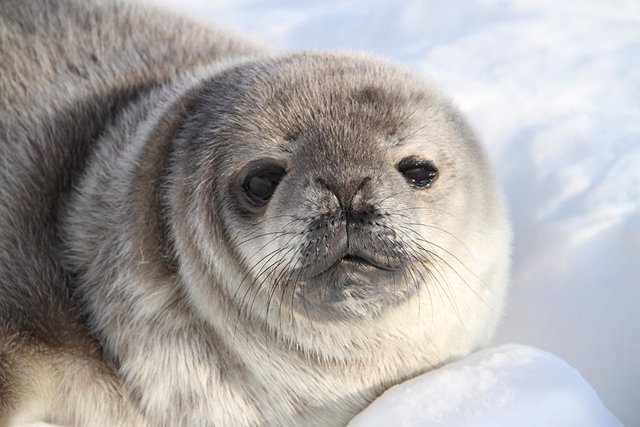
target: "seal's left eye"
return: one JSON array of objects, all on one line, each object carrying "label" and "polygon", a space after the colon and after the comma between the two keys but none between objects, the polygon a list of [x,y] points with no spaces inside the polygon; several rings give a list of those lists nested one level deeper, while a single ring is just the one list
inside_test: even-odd
[{"label": "seal's left eye", "polygon": [[438,169],[429,161],[420,159],[413,157],[407,157],[399,162],[397,166],[398,171],[404,176],[408,183],[417,188],[427,188],[438,178]]},{"label": "seal's left eye", "polygon": [[280,165],[269,163],[261,164],[255,166],[249,171],[244,179],[243,188],[248,201],[254,206],[259,207],[266,205],[273,194],[278,184],[286,172]]}]

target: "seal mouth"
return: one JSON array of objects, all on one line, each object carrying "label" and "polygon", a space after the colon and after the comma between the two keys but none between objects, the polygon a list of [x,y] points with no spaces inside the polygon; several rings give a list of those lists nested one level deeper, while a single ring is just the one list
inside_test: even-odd
[{"label": "seal mouth", "polygon": [[400,270],[405,264],[399,260],[393,260],[396,262],[388,262],[384,263],[373,258],[347,253],[326,270],[328,270],[340,266],[354,268],[368,268],[391,272]]},{"label": "seal mouth", "polygon": [[340,263],[352,264],[359,265],[367,265],[377,267],[382,269],[387,270],[387,269],[381,266],[377,266],[375,263],[371,262],[364,258],[360,256],[351,254],[346,254],[333,265]]},{"label": "seal mouth", "polygon": [[391,272],[400,270],[404,264],[401,260],[392,259],[389,257],[378,257],[364,253],[355,253],[346,251],[302,267],[298,271],[298,278],[303,281],[311,280],[333,270],[345,269],[346,270],[370,270],[372,271],[379,270]]},{"label": "seal mouth", "polygon": [[401,279],[406,278],[405,270],[410,267],[410,263],[399,263],[395,265],[381,264],[362,255],[344,254],[332,263],[323,263],[321,268],[314,266],[307,273],[307,279],[293,288],[293,307],[300,313],[316,321],[342,321],[348,319],[374,318],[385,312],[388,308],[408,299],[417,292],[417,285],[402,285]]}]

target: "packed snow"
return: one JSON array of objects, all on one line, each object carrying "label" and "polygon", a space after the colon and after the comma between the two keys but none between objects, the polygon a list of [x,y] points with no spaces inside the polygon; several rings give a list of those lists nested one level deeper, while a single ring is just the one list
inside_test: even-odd
[{"label": "packed snow", "polygon": [[536,427],[560,426],[565,427],[618,427],[623,425],[603,405],[595,392],[577,371],[555,356],[530,347],[515,345],[505,345],[476,353],[461,361],[455,362],[390,389],[351,422],[348,427],[493,427],[501,426]]},{"label": "packed snow", "polygon": [[[360,49],[392,57],[443,88],[468,116],[488,150],[504,188],[514,226],[512,289],[507,311],[493,345],[518,341],[550,351],[576,368],[596,390],[606,405],[628,426],[640,425],[640,408],[637,401],[640,384],[640,324],[636,307],[640,299],[640,4],[635,0],[563,2],[552,0],[412,0],[388,1],[318,0],[299,2],[288,0],[153,0],[184,12],[249,33],[276,46],[287,48],[337,48]],[[553,385],[534,381],[528,365],[506,365],[502,374],[513,374],[508,384],[532,377],[530,396],[521,389],[527,407],[543,413],[548,402],[554,410],[569,395],[563,390],[557,400],[540,395],[534,387]],[[576,384],[576,401],[587,392],[557,360],[542,358],[531,367],[538,373],[549,367],[569,389]],[[418,380],[456,394],[441,381],[474,358],[443,373],[434,373]],[[434,391],[420,385],[425,410]],[[581,403],[598,402],[590,398]]]}]

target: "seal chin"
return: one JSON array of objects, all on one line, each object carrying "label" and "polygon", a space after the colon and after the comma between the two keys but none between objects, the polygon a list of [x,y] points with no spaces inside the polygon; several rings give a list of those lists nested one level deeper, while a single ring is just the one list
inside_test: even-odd
[{"label": "seal chin", "polygon": [[356,255],[347,254],[328,266],[323,262],[313,266],[303,273],[307,277],[297,281],[294,293],[293,304],[295,310],[315,321],[332,321],[378,317],[387,309],[410,298],[417,290],[417,286],[409,286],[406,282],[405,264],[397,262],[384,264]]}]

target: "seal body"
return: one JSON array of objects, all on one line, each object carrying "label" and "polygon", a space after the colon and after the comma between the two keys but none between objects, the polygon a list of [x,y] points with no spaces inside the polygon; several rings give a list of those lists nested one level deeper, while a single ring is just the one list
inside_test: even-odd
[{"label": "seal body", "polygon": [[21,2],[0,2],[0,153],[0,421],[6,424],[40,421],[70,425],[343,425],[387,387],[470,352],[488,340],[500,313],[507,269],[509,230],[501,198],[484,154],[463,118],[442,95],[413,75],[376,57],[342,53],[273,53],[246,39],[158,11],[127,3],[68,0]]}]

